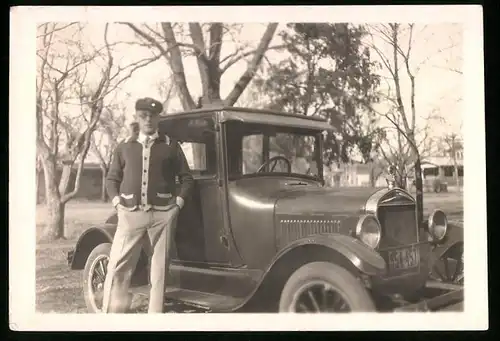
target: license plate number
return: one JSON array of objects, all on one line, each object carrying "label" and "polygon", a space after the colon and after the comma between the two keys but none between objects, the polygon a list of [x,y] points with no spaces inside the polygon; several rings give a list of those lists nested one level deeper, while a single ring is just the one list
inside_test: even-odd
[{"label": "license plate number", "polygon": [[418,248],[414,247],[409,247],[411,248],[406,248],[397,250],[389,251],[388,256],[389,263],[390,269],[395,270],[399,270],[412,268],[418,266],[420,258],[419,255]]}]

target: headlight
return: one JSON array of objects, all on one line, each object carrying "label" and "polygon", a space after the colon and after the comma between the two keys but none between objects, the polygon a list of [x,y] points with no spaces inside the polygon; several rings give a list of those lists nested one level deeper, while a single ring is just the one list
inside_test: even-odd
[{"label": "headlight", "polygon": [[442,241],[445,237],[447,232],[447,227],[448,223],[447,218],[444,212],[440,210],[436,210],[429,216],[428,223],[428,230],[431,236],[433,241],[438,242]]},{"label": "headlight", "polygon": [[356,235],[360,240],[371,248],[374,249],[378,247],[381,237],[381,229],[380,224],[378,220],[375,216],[371,215],[363,215],[359,220],[356,227]]}]

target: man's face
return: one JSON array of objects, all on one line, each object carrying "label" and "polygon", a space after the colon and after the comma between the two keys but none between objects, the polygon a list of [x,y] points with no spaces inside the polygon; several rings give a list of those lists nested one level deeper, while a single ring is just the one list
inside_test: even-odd
[{"label": "man's face", "polygon": [[149,111],[145,110],[137,110],[136,113],[136,121],[138,122],[140,131],[144,134],[149,135],[154,134],[156,131],[158,127],[159,121],[159,116],[158,114],[154,114]]}]

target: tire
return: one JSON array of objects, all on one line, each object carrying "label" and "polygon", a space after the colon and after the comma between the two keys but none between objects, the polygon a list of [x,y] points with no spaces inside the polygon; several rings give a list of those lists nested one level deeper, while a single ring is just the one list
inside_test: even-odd
[{"label": "tire", "polygon": [[100,308],[94,298],[90,284],[91,278],[91,274],[94,270],[100,260],[107,258],[109,261],[109,256],[111,247],[111,243],[103,243],[96,246],[91,252],[88,257],[84,268],[83,275],[83,290],[84,298],[87,309],[89,313],[100,313]]},{"label": "tire", "polygon": [[[372,312],[376,310],[372,299],[368,292],[357,278],[350,272],[342,267],[332,263],[326,262],[313,262],[305,265],[296,270],[288,280],[285,285],[281,294],[279,305],[280,312],[292,312],[297,310],[294,307],[299,301],[298,297],[301,297],[304,289],[311,285],[313,289],[316,282],[318,286],[328,286],[329,293],[331,290],[347,304],[350,312]],[[335,312],[334,308],[326,307],[318,312]],[[337,312],[344,312],[341,307]]]}]

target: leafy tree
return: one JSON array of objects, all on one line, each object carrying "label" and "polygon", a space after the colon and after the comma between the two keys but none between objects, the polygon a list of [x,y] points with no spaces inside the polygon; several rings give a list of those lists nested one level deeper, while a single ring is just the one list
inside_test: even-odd
[{"label": "leafy tree", "polygon": [[325,149],[324,160],[326,164],[336,161],[348,162],[353,151],[357,151],[365,163],[370,161],[373,152],[377,147],[377,135],[380,131],[374,127],[376,121],[370,104],[377,101],[376,90],[380,80],[375,71],[377,66],[370,60],[370,50],[362,45],[362,38],[367,34],[363,27],[345,23],[331,24],[296,23],[287,25],[287,29],[280,33],[289,57],[275,65],[270,65],[256,81],[260,91],[268,95],[269,108],[304,115],[325,117],[335,130],[326,134],[324,144]]}]

